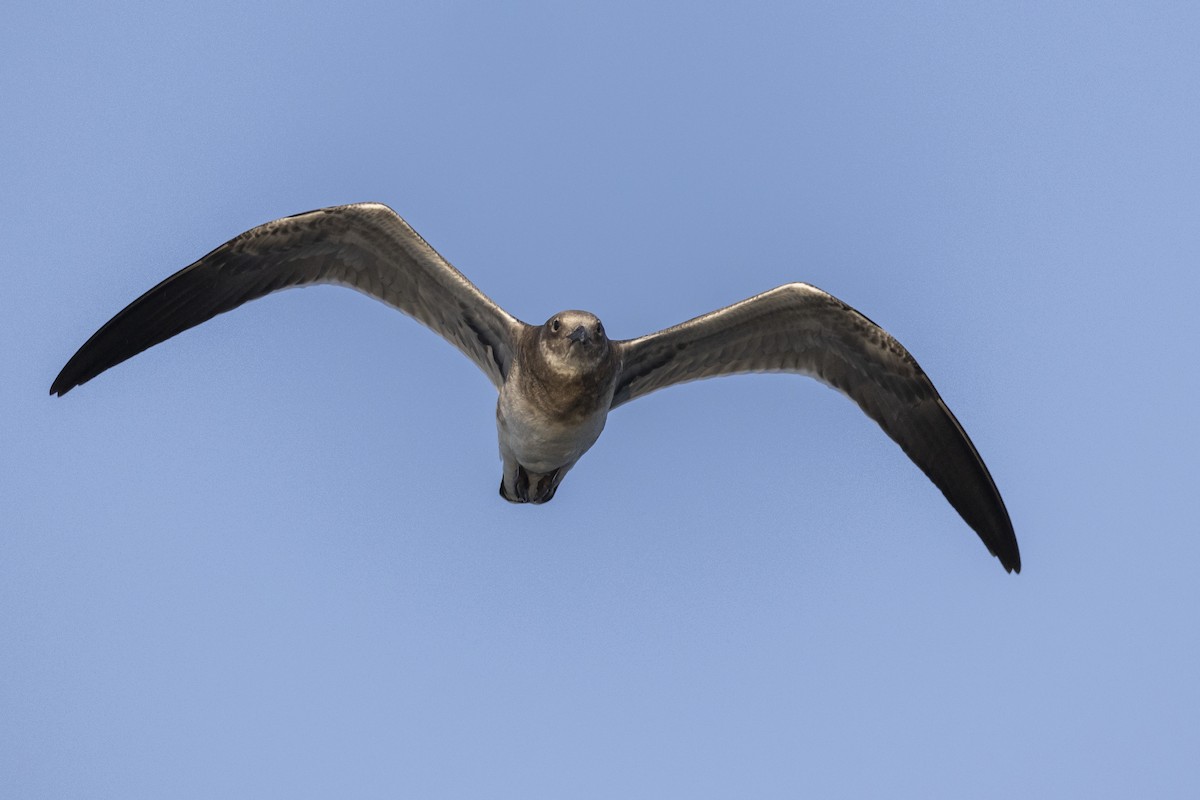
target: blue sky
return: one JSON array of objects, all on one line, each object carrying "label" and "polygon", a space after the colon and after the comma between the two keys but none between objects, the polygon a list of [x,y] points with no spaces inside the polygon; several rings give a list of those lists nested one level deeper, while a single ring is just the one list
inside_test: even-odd
[{"label": "blue sky", "polygon": [[[483,4],[18,4],[0,31],[0,204],[8,288],[0,298],[0,794],[13,797],[397,797],[1187,796],[1196,793],[1200,735],[1196,363],[1200,190],[1200,19],[1191,4]],[[1021,544],[1025,572],[1009,577],[901,451],[845,399],[810,380],[784,376],[742,376],[666,390],[614,412],[603,436],[547,507],[513,507],[499,499],[492,387],[466,358],[410,320],[354,292],[324,287],[274,295],[151,350],[59,400],[46,395],[56,371],[96,328],[145,289],[242,230],[282,215],[364,199],[388,203],[491,297],[528,322],[574,306],[595,311],[613,337],[637,336],[796,279],[827,289],[883,325],[915,354],[973,438],[1005,497]]]}]

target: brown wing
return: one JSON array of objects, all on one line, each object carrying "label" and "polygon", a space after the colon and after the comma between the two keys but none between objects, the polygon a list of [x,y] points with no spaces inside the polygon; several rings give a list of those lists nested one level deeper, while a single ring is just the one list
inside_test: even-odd
[{"label": "brown wing", "polygon": [[708,377],[749,372],[782,371],[812,376],[847,395],[892,438],[941,491],[1008,571],[1020,571],[1019,549],[1005,505],[987,469],[967,435],[913,357],[897,340],[851,307],[815,287],[799,283],[786,285],[654,334],[617,343],[624,361],[613,400],[613,407],[670,385]]},{"label": "brown wing", "polygon": [[269,222],[239,235],[146,292],[97,331],[64,366],[49,392],[60,395],[144,350],[217,315],[278,290],[313,284],[338,284],[357,289],[407,313],[457,346],[500,388],[511,363],[517,331],[524,325],[490,300],[434,250],[390,208],[380,204],[367,203],[326,208]]}]

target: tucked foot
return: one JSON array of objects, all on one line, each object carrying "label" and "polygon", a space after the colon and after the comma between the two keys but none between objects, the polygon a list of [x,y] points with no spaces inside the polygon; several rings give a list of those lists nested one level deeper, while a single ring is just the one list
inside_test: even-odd
[{"label": "tucked foot", "polygon": [[531,474],[523,467],[517,466],[512,492],[508,491],[503,477],[499,487],[499,495],[509,502],[540,504],[548,502],[553,498],[565,472],[560,468],[550,473],[540,474]]},{"label": "tucked foot", "polygon": [[502,498],[513,503],[519,503],[523,502],[514,495],[507,494],[503,477],[502,478],[499,487],[499,493]]},{"label": "tucked foot", "polygon": [[510,494],[506,489],[504,477],[502,477],[499,489],[500,495],[506,500],[513,503],[530,503],[529,490],[530,478],[528,472],[522,467],[518,466],[517,469],[513,487],[514,491]]},{"label": "tucked foot", "polygon": [[532,493],[529,502],[536,504],[540,504],[548,502],[554,497],[559,483],[561,470],[556,470],[553,472],[538,476],[536,488]]}]

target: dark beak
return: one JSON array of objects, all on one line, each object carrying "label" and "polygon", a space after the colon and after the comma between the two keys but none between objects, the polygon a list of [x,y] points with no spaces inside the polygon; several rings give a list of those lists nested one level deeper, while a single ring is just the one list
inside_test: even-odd
[{"label": "dark beak", "polygon": [[588,341],[588,334],[587,329],[583,326],[579,326],[567,336],[567,340],[584,344]]}]

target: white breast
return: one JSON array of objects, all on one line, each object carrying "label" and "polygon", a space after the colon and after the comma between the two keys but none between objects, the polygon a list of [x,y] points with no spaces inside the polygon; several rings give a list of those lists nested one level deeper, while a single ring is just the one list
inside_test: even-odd
[{"label": "white breast", "polygon": [[497,425],[501,456],[507,459],[511,457],[531,472],[548,473],[561,467],[573,465],[595,442],[604,428],[608,409],[605,403],[597,413],[576,424],[565,424],[560,420],[548,416],[513,389],[517,382],[510,379],[501,390],[497,408]]}]

